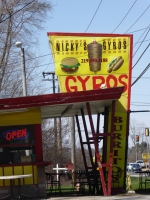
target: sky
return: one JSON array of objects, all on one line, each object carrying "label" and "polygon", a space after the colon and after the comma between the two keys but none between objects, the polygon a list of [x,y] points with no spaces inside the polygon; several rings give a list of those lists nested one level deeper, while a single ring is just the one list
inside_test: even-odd
[{"label": "sky", "polygon": [[[82,33],[105,33],[112,34],[110,33],[123,34],[133,34],[133,53],[132,64],[133,68],[132,73],[132,84],[136,80],[139,75],[143,72],[150,62],[150,47],[148,48],[150,41],[150,1],[148,0],[94,0],[92,1],[88,0],[84,1],[78,0],[51,0],[53,7],[53,11],[49,14],[49,18],[50,19],[46,20],[45,29],[39,35],[39,55],[48,55],[44,57],[43,66],[40,70],[45,72],[54,71],[54,65],[49,44],[48,41],[47,32],[59,32]],[[149,91],[150,83],[150,69],[148,68],[141,78],[131,87],[131,104],[130,111],[137,111],[150,110],[150,89]],[[133,113],[131,112],[130,118],[135,120],[146,127],[150,127],[150,112],[137,112]]]}]

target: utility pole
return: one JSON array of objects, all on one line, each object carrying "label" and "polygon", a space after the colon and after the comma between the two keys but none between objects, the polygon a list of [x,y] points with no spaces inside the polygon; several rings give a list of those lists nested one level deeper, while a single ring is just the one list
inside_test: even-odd
[{"label": "utility pole", "polygon": [[74,165],[74,167],[73,171],[75,171],[75,164],[76,166],[75,159],[75,124],[74,117],[71,117],[71,148],[72,146],[71,151],[71,161]]},{"label": "utility pole", "polygon": [[[62,140],[61,127],[61,117],[59,117],[58,120],[58,156],[60,161],[59,163],[60,167],[63,163],[62,162]],[[60,91],[60,89],[58,85],[58,94]]]},{"label": "utility pole", "polygon": [[[56,157],[55,162],[57,163],[53,163],[56,165],[58,162],[58,158],[57,145],[57,141],[58,143],[57,138],[58,140],[57,135],[58,137],[57,132],[57,118],[54,118],[54,139],[55,153],[55,159]],[[53,90],[53,94],[55,94],[55,72],[43,72],[43,74],[42,72],[44,79],[46,75],[52,75],[52,80]]]}]

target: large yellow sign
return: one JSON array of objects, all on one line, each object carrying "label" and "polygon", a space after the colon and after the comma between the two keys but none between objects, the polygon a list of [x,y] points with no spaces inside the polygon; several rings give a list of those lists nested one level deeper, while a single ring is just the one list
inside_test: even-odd
[{"label": "large yellow sign", "polygon": [[[61,92],[70,92],[87,90],[96,89],[100,89],[104,84],[107,88],[112,87],[125,86],[124,95],[126,95],[126,99],[128,99],[130,95],[131,75],[131,59],[130,55],[132,46],[131,35],[95,34],[78,34],[56,33],[48,33],[51,48],[55,64],[55,72],[58,77],[59,84]],[[129,107],[129,103],[125,103],[124,105],[127,110]]]},{"label": "large yellow sign", "polygon": [[[100,89],[103,87],[107,87],[108,88],[113,87],[124,86],[124,92],[120,99],[116,101],[114,123],[114,130],[115,138],[113,142],[113,172],[122,172],[125,168],[125,160],[127,153],[127,140],[129,119],[130,101],[131,78],[132,58],[132,35],[103,34],[85,34],[53,33],[48,33],[51,48],[55,64],[55,72],[58,77],[60,89],[63,92],[71,92],[87,90]],[[111,130],[112,119],[111,118],[111,109],[109,110],[108,131],[109,133]],[[107,152],[109,152],[110,139],[108,136],[107,141]],[[120,186],[123,186],[124,180],[123,174],[120,178]],[[109,153],[107,155],[107,162],[109,159]]]},{"label": "large yellow sign", "polygon": [[63,76],[70,75],[89,75],[110,74],[118,74],[127,73],[129,70],[129,55],[130,41],[128,37],[89,37],[61,36],[49,36],[51,47],[53,51],[53,56],[55,61],[56,75],[60,76],[65,75]]}]

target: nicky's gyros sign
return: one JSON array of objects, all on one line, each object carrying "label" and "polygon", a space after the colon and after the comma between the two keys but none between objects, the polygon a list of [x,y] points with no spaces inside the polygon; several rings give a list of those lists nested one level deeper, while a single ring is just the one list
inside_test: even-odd
[{"label": "nicky's gyros sign", "polygon": [[[113,143],[113,172],[124,171],[125,163],[127,141],[127,137],[129,130],[128,125],[129,120],[129,116],[126,111],[130,110],[130,94],[131,82],[132,50],[132,35],[102,34],[80,34],[72,33],[74,34],[64,33],[48,33],[50,44],[55,65],[55,72],[58,77],[59,83],[60,88],[62,92],[71,92],[96,89],[101,89],[104,84],[107,88],[114,87],[124,86],[124,92],[120,99],[116,101],[115,108],[114,128],[113,129],[115,135]],[[109,108],[109,113],[107,126],[109,132],[111,132],[112,123],[112,119],[111,108]],[[110,153],[109,154],[110,141],[110,137],[107,137],[107,147],[106,152],[107,158],[107,162],[109,161]],[[120,187],[123,187],[124,182],[124,178],[123,174],[119,179]]]},{"label": "nicky's gyros sign", "polygon": [[102,34],[82,34],[52,33],[48,33],[51,49],[55,64],[55,72],[58,77],[61,91],[64,92],[70,92],[94,89],[100,88],[102,84],[106,84],[106,87],[110,87],[125,86],[125,93],[129,86],[129,81],[131,77],[130,53],[131,49],[131,35]]}]

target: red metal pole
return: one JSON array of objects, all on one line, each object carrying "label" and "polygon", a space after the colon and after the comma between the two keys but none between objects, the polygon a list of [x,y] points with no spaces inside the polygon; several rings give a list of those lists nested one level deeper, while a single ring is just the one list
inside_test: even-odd
[{"label": "red metal pole", "polygon": [[94,126],[92,118],[90,106],[88,102],[86,104],[89,118],[91,129],[93,137],[95,148],[97,163],[99,168],[99,172],[102,185],[103,192],[104,196],[108,196],[107,192],[106,185],[103,172],[102,165],[100,159],[99,150],[98,152],[98,147],[97,138],[95,137],[94,136],[95,133]]}]

